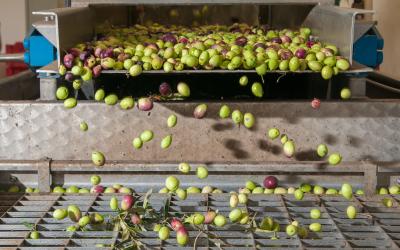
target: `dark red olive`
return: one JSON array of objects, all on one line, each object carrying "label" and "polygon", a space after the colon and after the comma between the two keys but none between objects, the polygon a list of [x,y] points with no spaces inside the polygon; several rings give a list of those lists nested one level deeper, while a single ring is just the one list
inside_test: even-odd
[{"label": "dark red olive", "polygon": [[72,54],[74,57],[79,57],[81,51],[79,49],[75,48],[70,48],[68,51],[68,53]]},{"label": "dark red olive", "polygon": [[169,33],[166,33],[168,34],[164,34],[162,37],[162,40],[165,42],[170,42],[174,44],[178,41],[177,40],[175,36]]},{"label": "dark red olive", "polygon": [[181,37],[179,40],[179,43],[182,43],[187,44],[189,40],[185,37]]},{"label": "dark red olive", "polygon": [[67,81],[72,82],[74,78],[73,74],[69,72],[67,74],[66,72],[65,79]]},{"label": "dark red olive", "polygon": [[316,43],[313,41],[307,41],[306,44],[307,47],[310,48]]},{"label": "dark red olive", "polygon": [[281,60],[288,60],[293,57],[293,55],[291,51],[287,49],[281,49],[278,51],[278,55],[279,55]]},{"label": "dark red olive", "polygon": [[74,56],[71,54],[66,54],[63,59],[63,62],[66,68],[72,68],[74,59]]},{"label": "dark red olive", "polygon": [[168,83],[164,82],[161,85],[160,83],[159,90],[160,94],[163,96],[168,96],[170,95],[172,91],[170,85]]},{"label": "dark red olive", "polygon": [[95,78],[99,76],[100,76],[102,70],[102,66],[100,65],[96,65],[93,69],[93,77],[95,77]]},{"label": "dark red olive", "polygon": [[304,59],[305,58],[307,53],[305,49],[303,48],[298,48],[295,53],[295,56],[300,59]]},{"label": "dark red olive", "polygon": [[260,47],[264,49],[266,48],[266,45],[262,43],[257,43],[254,45],[254,49],[256,49]]},{"label": "dark red olive", "polygon": [[79,54],[79,58],[81,61],[85,61],[89,56],[90,55],[88,51],[84,51]]},{"label": "dark red olive", "polygon": [[96,57],[100,57],[101,55],[102,49],[100,47],[96,47],[95,51],[94,49],[94,54]]},{"label": "dark red olive", "polygon": [[281,36],[280,38],[283,44],[284,43],[291,43],[292,41],[292,40],[289,36],[285,35]]},{"label": "dark red olive", "polygon": [[247,43],[247,38],[243,36],[236,38],[235,43],[236,45],[241,46],[245,46]]},{"label": "dark red olive", "polygon": [[283,43],[282,42],[281,38],[277,37],[275,37],[271,39],[271,42],[279,44]]}]

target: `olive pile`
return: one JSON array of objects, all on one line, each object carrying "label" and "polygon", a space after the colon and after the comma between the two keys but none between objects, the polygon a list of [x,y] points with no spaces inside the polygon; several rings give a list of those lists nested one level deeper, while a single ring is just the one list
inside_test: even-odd
[{"label": "olive pile", "polygon": [[64,76],[67,81],[74,81],[74,88],[79,89],[81,85],[81,81],[73,80],[81,78],[84,82],[100,75],[102,70],[125,70],[133,77],[150,70],[162,70],[166,72],[179,71],[186,69],[206,70],[221,69],[230,71],[239,69],[254,70],[261,76],[270,71],[280,70],[293,72],[308,70],[320,72],[324,79],[329,79],[340,71],[348,70],[350,66],[348,60],[340,56],[338,48],[332,44],[319,41],[318,37],[312,35],[312,29],[305,27],[295,30],[286,29],[280,30],[268,29],[263,26],[257,27],[244,24],[236,24],[229,26],[210,25],[193,28],[174,26],[168,27],[155,24],[149,26],[136,25],[129,28],[111,28],[103,30],[102,36],[91,42],[78,44],[69,50],[63,59],[63,63],[59,69],[59,73]]}]

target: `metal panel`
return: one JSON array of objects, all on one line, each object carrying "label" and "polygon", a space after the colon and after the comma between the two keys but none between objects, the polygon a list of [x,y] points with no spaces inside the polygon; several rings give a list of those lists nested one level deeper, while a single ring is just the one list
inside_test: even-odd
[{"label": "metal panel", "polygon": [[228,5],[235,4],[294,4],[312,4],[333,5],[335,0],[111,0],[113,1],[105,0],[72,0],[72,7],[80,7],[87,6],[95,4],[114,5],[133,5],[142,4],[155,5],[153,4],[162,5],[187,5],[210,4],[230,4]]},{"label": "metal panel", "polygon": [[319,37],[323,41],[335,44],[340,50],[340,54],[349,59],[350,63],[352,63],[354,36],[355,16],[358,14],[365,14],[372,13],[374,11],[357,9],[343,8],[332,6],[326,6],[320,5],[313,8],[304,22],[304,26],[312,27],[313,31],[313,34]]},{"label": "metal panel", "polygon": [[[0,100],[16,100],[33,99],[37,99],[39,96],[39,79],[37,79],[34,73],[29,70],[24,71],[13,76],[7,77],[0,80]],[[53,94],[54,96],[54,91]]]},{"label": "metal panel", "polygon": [[[40,15],[44,16],[45,20],[51,19],[47,24],[46,31],[42,34],[50,36],[48,39],[54,43],[54,36],[53,32],[55,31],[57,53],[58,59],[58,65],[60,64],[61,56],[64,52],[78,43],[85,41],[90,41],[94,34],[94,27],[92,15],[93,15],[92,11],[87,7],[80,8],[62,8],[45,11],[33,12],[34,15]],[[55,30],[50,27],[53,22],[55,26]]]},{"label": "metal panel", "polygon": [[[174,71],[167,73],[162,70],[157,70],[143,71],[142,74],[211,74],[209,73],[222,74],[253,73],[257,72],[254,70],[246,70],[242,69],[236,70],[221,70],[217,69],[209,70],[193,70],[187,69],[179,71]],[[357,63],[358,62],[354,62],[350,69],[345,71],[340,71],[339,74],[349,74],[356,75],[371,72],[373,72],[373,69]],[[54,74],[58,74],[58,68],[57,63],[55,60],[54,62],[41,68],[36,71],[38,73]],[[303,73],[312,74],[319,74],[321,73],[308,70],[291,72],[287,71],[276,70],[272,71],[268,71],[265,73],[270,74],[278,73],[285,74],[305,74]],[[103,70],[101,74],[128,74],[128,70]]]},{"label": "metal panel", "polygon": [[[166,102],[156,103],[150,112],[141,112],[136,109],[125,111],[118,106],[110,106],[99,103],[80,101],[75,109],[65,110],[62,103],[44,102],[0,102],[0,159],[39,159],[47,157],[57,160],[88,160],[92,150],[101,150],[108,160],[133,160],[145,162],[179,162],[184,161],[210,163],[260,163],[268,161],[317,160],[315,149],[318,144],[327,142],[330,152],[341,152],[344,161],[372,160],[377,161],[393,161],[400,160],[399,134],[400,120],[400,101],[379,101],[323,102],[319,110],[312,109],[309,102],[226,102],[233,109],[239,109],[243,112],[252,112],[256,118],[256,124],[251,130],[235,126],[230,119],[222,120],[217,116],[221,104],[208,102],[208,116],[201,120],[192,118],[193,110],[198,103],[186,102]],[[276,127],[295,141],[297,150],[295,157],[291,159],[283,156],[281,142],[268,140],[265,134],[270,127]],[[131,143],[133,138],[138,136],[144,129],[152,129],[156,136],[151,142],[145,143],[141,150],[134,150]],[[172,146],[164,150],[160,148],[160,139],[169,134],[173,135]],[[178,125],[173,128],[166,127],[166,118],[173,113],[178,116]],[[90,129],[83,133],[79,128],[80,121],[86,121]]]}]

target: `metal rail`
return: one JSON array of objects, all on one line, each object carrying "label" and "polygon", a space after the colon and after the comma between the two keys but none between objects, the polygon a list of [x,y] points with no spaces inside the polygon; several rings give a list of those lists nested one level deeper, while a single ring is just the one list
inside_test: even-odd
[{"label": "metal rail", "polygon": [[[265,175],[277,175],[281,180],[281,185],[290,186],[298,184],[306,179],[320,185],[337,187],[334,182],[339,174],[343,181],[347,180],[357,187],[362,186],[367,194],[371,195],[376,192],[378,176],[386,173],[379,170],[388,163],[394,168],[400,169],[400,162],[384,163],[356,162],[344,162],[335,167],[327,166],[325,162],[267,162],[260,164],[208,164],[209,174],[208,178],[200,183],[195,176],[181,174],[177,170],[177,164],[165,163],[140,163],[132,161],[128,162],[107,162],[103,167],[95,167],[90,161],[54,161],[48,160],[26,161],[7,161],[0,161],[0,171],[8,172],[16,177],[15,183],[28,186],[23,182],[29,180],[30,186],[38,186],[41,192],[49,192],[52,185],[68,185],[86,186],[91,175],[96,174],[103,175],[103,185],[112,185],[117,179],[120,184],[129,186],[140,192],[144,192],[148,189],[153,188],[161,189],[165,178],[170,175],[177,175],[185,186],[198,186],[210,185],[226,191],[240,188],[246,179],[251,179],[261,184]],[[19,173],[31,173],[31,177],[27,177]],[[297,179],[294,183],[293,178]]]},{"label": "metal rail", "polygon": [[[400,221],[398,206],[387,208],[382,203],[383,197],[390,197],[398,202],[399,196],[376,196],[370,197],[356,196],[351,200],[347,200],[340,196],[319,196],[308,194],[300,201],[294,199],[293,195],[277,195],[255,194],[249,196],[248,206],[240,205],[256,218],[258,223],[266,216],[270,216],[280,224],[281,228],[278,233],[268,232],[254,232],[246,230],[246,226],[229,223],[220,229],[212,225],[207,225],[206,230],[218,236],[219,240],[214,239],[201,235],[197,242],[197,249],[280,249],[284,248],[299,249],[320,249],[324,248],[341,249],[363,249],[367,248],[376,249],[399,249],[399,243],[400,227],[397,226]],[[0,218],[0,249],[32,249],[43,248],[51,250],[56,249],[111,249],[112,245],[122,242],[120,233],[106,230],[105,226],[90,226],[87,231],[66,232],[65,228],[74,224],[68,218],[58,221],[52,218],[51,213],[58,208],[65,208],[70,204],[77,204],[82,212],[90,214],[96,211],[102,214],[115,214],[109,207],[109,200],[112,195],[84,195],[26,194],[16,199],[15,195],[5,194],[0,194],[1,203],[13,204]],[[169,203],[168,212],[172,216],[177,212],[184,214],[190,214],[196,212],[204,213],[210,208],[216,210],[227,216],[230,210],[229,203],[230,194],[190,194],[186,200],[180,200],[173,195],[165,194],[153,194],[150,199],[150,204],[157,209],[164,207],[165,203]],[[169,240],[164,241],[158,240],[158,234],[150,229],[146,232],[140,232],[137,239],[150,249],[179,249],[173,232]],[[297,236],[288,237],[284,231],[286,226],[290,223],[289,218],[296,220],[305,227],[314,222],[322,223],[322,231],[317,233],[310,232],[308,237],[301,239]],[[357,207],[358,213],[356,219],[348,219],[345,210],[350,205]],[[31,229],[27,227],[26,223],[35,225],[40,235],[40,239],[29,239]],[[191,238],[187,247],[193,247],[194,239],[199,232],[193,227],[187,226]],[[321,209],[321,219],[311,219],[309,213],[312,208]],[[143,194],[135,194],[139,199],[143,199]],[[371,219],[380,223],[371,223]],[[117,195],[120,201],[121,196]]]},{"label": "metal rail", "polygon": [[20,54],[0,54],[0,62],[11,62],[15,61],[20,62],[24,62],[24,54],[22,53],[18,53]]},{"label": "metal rail", "polygon": [[114,0],[110,1],[106,0],[72,0],[72,7],[79,7],[99,4],[104,5],[135,5],[139,4],[148,5],[155,5],[153,4],[162,5],[187,5],[210,4],[214,5],[219,4],[266,4],[306,4],[304,5],[313,4],[319,4],[334,5],[334,0],[280,0],[252,0],[248,1],[244,0],[186,0],[167,0],[169,1],[161,0]]}]

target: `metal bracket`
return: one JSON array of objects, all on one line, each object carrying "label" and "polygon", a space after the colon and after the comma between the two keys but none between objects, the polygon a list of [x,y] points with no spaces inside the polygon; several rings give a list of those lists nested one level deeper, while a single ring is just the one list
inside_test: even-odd
[{"label": "metal bracket", "polygon": [[50,192],[51,190],[51,175],[50,171],[51,167],[51,159],[47,159],[37,162],[37,166],[38,174],[37,179],[38,177],[38,187],[41,193],[42,192]]},{"label": "metal bracket", "polygon": [[364,164],[364,188],[366,195],[371,196],[375,194],[376,192],[377,184],[378,170],[378,166],[375,164],[371,163],[368,163]]}]

